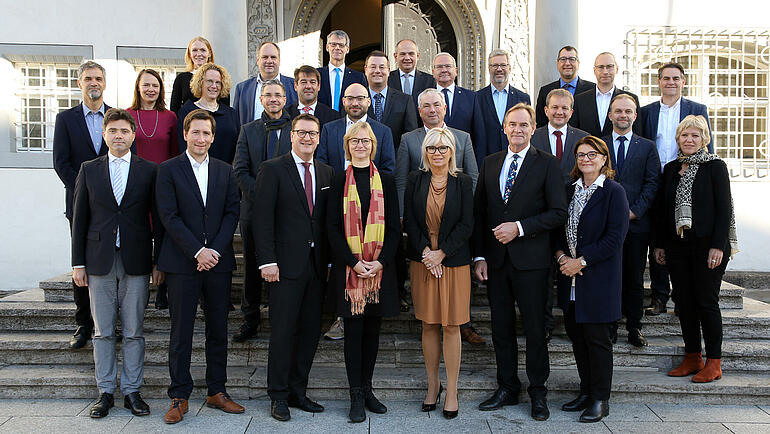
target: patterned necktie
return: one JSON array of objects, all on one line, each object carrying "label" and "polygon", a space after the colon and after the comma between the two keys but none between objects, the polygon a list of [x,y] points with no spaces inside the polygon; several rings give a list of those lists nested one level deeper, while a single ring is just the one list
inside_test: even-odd
[{"label": "patterned necktie", "polygon": [[556,157],[560,160],[561,160],[563,155],[563,151],[562,132],[557,130],[552,133],[556,136]]},{"label": "patterned necktie", "polygon": [[412,92],[411,78],[409,74],[403,74],[404,79],[403,92],[411,96]]},{"label": "patterned necktie", "polygon": [[628,139],[624,136],[619,136],[617,139],[619,143],[616,160],[617,172],[620,172],[624,163],[625,157],[625,141]]},{"label": "patterned necktie", "polygon": [[306,106],[302,109],[304,112],[305,113],[310,114],[311,110],[312,112],[312,107],[310,106]]},{"label": "patterned necktie", "polygon": [[[125,161],[121,159],[115,159],[112,164],[113,164],[112,178],[111,181],[112,188],[117,204],[120,205],[123,197],[125,188],[123,180],[122,171],[122,163]],[[116,235],[116,247],[120,247],[120,232],[119,226]]]},{"label": "patterned necktie", "polygon": [[313,186],[312,177],[310,169],[310,162],[302,162],[304,169],[304,186],[308,207],[309,211],[312,216],[313,212],[313,196],[312,194],[313,190]]},{"label": "patterned necktie", "polygon": [[451,110],[449,98],[449,93],[448,89],[445,88],[441,90],[444,96],[446,107],[445,120],[449,119]]},{"label": "patterned necktie", "polygon": [[334,68],[335,73],[334,92],[332,103],[332,107],[335,111],[339,111],[339,103],[340,95],[341,81],[340,72],[341,74],[340,68]]},{"label": "patterned necktie", "polygon": [[509,197],[517,174],[518,165],[517,161],[519,157],[518,153],[513,155],[513,160],[509,167],[509,170],[507,175],[503,197],[504,202],[507,203]]},{"label": "patterned necktie", "polygon": [[375,115],[375,119],[379,122],[382,122],[383,111],[382,102],[383,97],[381,93],[377,93],[374,95],[375,103],[374,111]]}]

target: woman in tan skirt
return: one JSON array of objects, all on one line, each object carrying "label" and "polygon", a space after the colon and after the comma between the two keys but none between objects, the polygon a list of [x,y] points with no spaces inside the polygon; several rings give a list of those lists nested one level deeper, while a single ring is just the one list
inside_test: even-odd
[{"label": "woman in tan skirt", "polygon": [[422,321],[422,344],[428,379],[428,390],[421,411],[433,411],[439,401],[442,388],[438,373],[441,356],[441,328],[443,327],[443,351],[447,380],[447,391],[443,414],[448,419],[456,417],[459,408],[457,386],[461,356],[461,342],[459,326],[469,321],[470,286],[471,282],[469,265],[471,258],[469,243],[473,222],[473,190],[471,177],[457,171],[455,156],[455,138],[448,129],[434,128],[428,132],[423,142],[421,170],[410,173],[404,197],[404,227],[408,237],[407,256],[410,261],[410,277],[416,318]]}]

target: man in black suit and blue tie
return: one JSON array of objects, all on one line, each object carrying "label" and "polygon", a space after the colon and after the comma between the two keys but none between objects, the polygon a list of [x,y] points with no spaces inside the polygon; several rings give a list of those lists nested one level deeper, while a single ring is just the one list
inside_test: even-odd
[{"label": "man in black suit and blue tie", "polygon": [[[417,65],[420,58],[420,52],[416,42],[410,39],[403,39],[397,43],[395,52],[393,55],[398,67],[394,70],[390,72],[388,79],[388,86],[403,92],[412,97],[416,108],[418,108],[418,98],[421,92],[428,88],[434,88],[436,84],[434,77],[430,74],[417,69]],[[421,119],[417,118],[421,126]]]},{"label": "man in black suit and blue tie", "polygon": [[286,109],[292,120],[303,113],[315,116],[321,124],[321,128],[325,124],[334,120],[339,119],[342,115],[327,105],[318,101],[318,96],[321,84],[321,76],[317,69],[308,65],[303,65],[294,70],[294,84],[298,97],[298,102],[295,104],[287,104]]},{"label": "man in black suit and blue tie", "polygon": [[350,39],[347,33],[342,30],[333,30],[327,37],[326,49],[329,54],[330,58],[328,66],[318,68],[321,78],[321,86],[318,97],[319,101],[329,106],[336,111],[342,113],[342,98],[345,94],[347,87],[354,83],[358,83],[366,87],[367,85],[365,76],[360,72],[347,68],[345,64],[345,58],[350,48]]},{"label": "man in black suit and blue tie", "polygon": [[[614,180],[622,185],[625,191],[629,205],[629,229],[625,238],[623,247],[622,292],[622,312],[626,319],[626,327],[628,331],[628,342],[637,347],[647,346],[647,341],[641,331],[642,327],[641,320],[643,313],[643,275],[646,264],[647,250],[650,240],[651,222],[650,211],[658,189],[659,167],[659,157],[654,143],[632,132],[633,125],[636,118],[636,100],[629,94],[619,94],[612,99],[609,111],[609,119],[613,127],[612,134],[603,138],[609,149],[612,165],[615,170]],[[612,337],[617,337],[617,323]]]},{"label": "man in black suit and blue tie", "polygon": [[387,85],[387,76],[389,69],[389,64],[386,53],[380,51],[372,51],[365,60],[365,72],[369,88],[371,103],[367,114],[390,128],[392,134],[395,150],[397,151],[403,134],[418,128],[417,117],[414,105],[410,103],[410,97],[404,93]]},{"label": "man in black suit and blue tie", "polygon": [[474,138],[474,112],[476,93],[455,84],[455,80],[458,72],[455,59],[451,54],[442,52],[437,54],[434,58],[433,63],[433,75],[436,81],[436,87],[444,96],[447,107],[445,119],[446,125],[466,132]]},{"label": "man in black suit and blue tie", "polygon": [[572,46],[564,46],[559,50],[556,61],[556,66],[560,76],[558,80],[542,86],[538,93],[536,109],[536,119],[538,128],[546,125],[548,121],[544,110],[546,105],[545,100],[551,90],[559,88],[567,90],[574,96],[594,88],[596,83],[578,78],[579,63],[578,50]]}]

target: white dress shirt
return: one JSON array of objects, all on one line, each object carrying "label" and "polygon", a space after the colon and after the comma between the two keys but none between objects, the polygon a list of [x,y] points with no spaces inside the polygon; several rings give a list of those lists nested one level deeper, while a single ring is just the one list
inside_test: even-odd
[{"label": "white dress shirt", "polygon": [[550,146],[551,151],[552,155],[556,156],[556,135],[553,133],[556,131],[561,131],[562,133],[561,140],[562,138],[562,154],[563,156],[566,146],[566,141],[568,128],[568,124],[566,124],[561,128],[557,129],[550,124],[550,121],[547,125],[548,135]]},{"label": "white dress shirt", "polygon": [[[120,175],[123,188],[123,194],[125,193],[130,167],[131,153],[129,150],[123,157],[117,157],[112,154],[112,152],[108,152],[110,178],[111,180],[115,179],[116,174],[115,173],[117,164],[121,165]],[[116,247],[120,247],[120,227],[118,226],[116,234]],[[117,196],[116,196],[116,202],[120,205],[123,197],[122,195],[119,202]],[[121,163],[114,163],[118,160],[121,160]],[[113,190],[115,196],[117,192]]]},{"label": "white dress shirt", "polygon": [[[452,112],[453,103],[455,87],[456,87],[454,83],[453,83],[449,86],[445,88],[448,89],[448,95],[449,103],[447,109],[447,114],[451,114]],[[443,89],[446,89],[437,83],[436,88],[440,92],[441,92],[443,98]]]},{"label": "white dress shirt", "polygon": [[344,92],[342,88],[342,83],[344,82],[345,64],[344,61],[339,67],[335,66],[330,63],[328,65],[329,74],[330,90],[330,94],[333,99],[334,95],[334,88],[336,76],[335,68],[340,68],[340,96],[343,96]]},{"label": "white dress shirt", "polygon": [[601,129],[603,130],[606,119],[613,93],[615,89],[614,85],[607,93],[602,93],[597,86],[596,89],[596,101],[599,124]]},{"label": "white dress shirt", "polygon": [[[617,138],[621,136],[613,130],[612,134],[613,144],[613,152],[615,156],[617,161],[619,147],[620,143]],[[624,146],[624,158],[627,156],[631,141],[632,136],[634,131],[630,131],[623,135],[626,139]],[[598,185],[603,186],[603,183]]]},{"label": "white dress shirt", "polygon": [[656,137],[655,141],[659,155],[661,166],[661,172],[667,163],[677,158],[678,148],[676,141],[676,130],[680,122],[680,118],[681,96],[674,105],[668,106],[661,101]]},{"label": "white dress shirt", "polygon": [[306,107],[310,107],[310,109],[307,113],[315,116],[315,112],[317,105],[317,99],[314,103],[308,106],[305,105],[300,102],[299,101],[297,107],[300,114],[301,114],[305,113],[304,108]]},{"label": "white dress shirt", "polygon": [[[207,197],[207,191],[209,172],[209,166],[210,158],[208,154],[202,163],[198,163],[192,156],[189,151],[185,151],[192,168],[194,176],[198,185],[202,200],[205,208]],[[194,258],[195,258],[207,247],[203,246],[195,253]],[[219,256],[220,256],[218,252],[214,252]]]}]

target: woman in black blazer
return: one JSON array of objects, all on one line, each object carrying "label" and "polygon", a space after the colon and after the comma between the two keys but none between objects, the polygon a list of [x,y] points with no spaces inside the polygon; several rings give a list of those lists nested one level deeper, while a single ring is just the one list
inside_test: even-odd
[{"label": "woman in black blazer", "polygon": [[[190,84],[194,73],[198,68],[207,63],[214,63],[214,53],[211,45],[209,41],[201,36],[196,36],[189,43],[185,55],[186,70],[176,75],[173,85],[170,104],[170,108],[174,113],[178,114],[181,107],[189,100],[196,100],[190,88]],[[220,100],[221,104],[230,105],[229,94]]]},{"label": "woman in black blazer", "polygon": [[558,287],[558,302],[564,313],[565,327],[571,341],[580,379],[579,397],[561,406],[563,411],[582,411],[579,422],[597,422],[609,414],[609,401],[613,365],[611,333],[612,324],[621,317],[622,261],[623,244],[629,225],[629,207],[624,188],[614,181],[608,148],[602,140],[593,136],[586,136],[578,141],[574,148],[576,164],[571,173],[576,182],[566,187],[569,201],[567,225],[554,237],[556,241],[555,257],[561,272]]},{"label": "woman in black blazer", "polygon": [[440,330],[443,326],[443,356],[446,368],[447,390],[443,414],[448,420],[458,415],[457,385],[461,356],[461,343],[459,326],[469,321],[470,286],[470,267],[471,255],[469,243],[473,224],[473,189],[471,177],[458,172],[455,161],[455,137],[448,129],[434,128],[427,133],[422,145],[422,170],[410,172],[404,198],[404,227],[408,237],[406,255],[410,262],[410,278],[416,318],[422,321],[422,340],[424,357],[428,378],[427,396],[422,406],[422,412],[435,410],[442,390],[438,374],[442,346]]},{"label": "woman in black blazer", "polygon": [[[671,277],[672,297],[678,308],[686,355],[684,361],[667,375],[679,377],[694,374],[692,382],[709,382],[721,378],[722,319],[718,301],[722,278],[729,258],[738,251],[729,177],[726,165],[718,156],[709,153],[706,148],[711,139],[707,121],[701,116],[688,115],[678,126],[676,136],[679,151],[678,158],[665,165],[655,209],[655,258],[658,263],[667,265]],[[705,367],[701,355],[701,328],[703,333],[707,359]]]},{"label": "woman in black blazer", "polygon": [[[350,390],[351,406],[349,416],[352,423],[366,421],[365,407],[374,413],[384,413],[388,410],[372,393],[372,378],[378,352],[380,327],[383,316],[395,316],[399,314],[399,301],[396,280],[395,253],[401,238],[398,197],[393,176],[377,170],[372,161],[377,151],[376,136],[367,122],[358,122],[353,125],[343,138],[346,159],[352,163],[344,172],[335,175],[331,185],[327,215],[329,239],[334,258],[328,287],[334,292],[337,315],[344,318],[345,335],[344,346],[345,363]],[[355,243],[351,245],[351,238],[358,240],[377,238],[381,249],[377,254],[363,246],[362,253],[353,254],[359,248]],[[357,205],[351,210],[351,204],[357,194]],[[377,225],[381,225],[382,232],[378,231]]]}]

